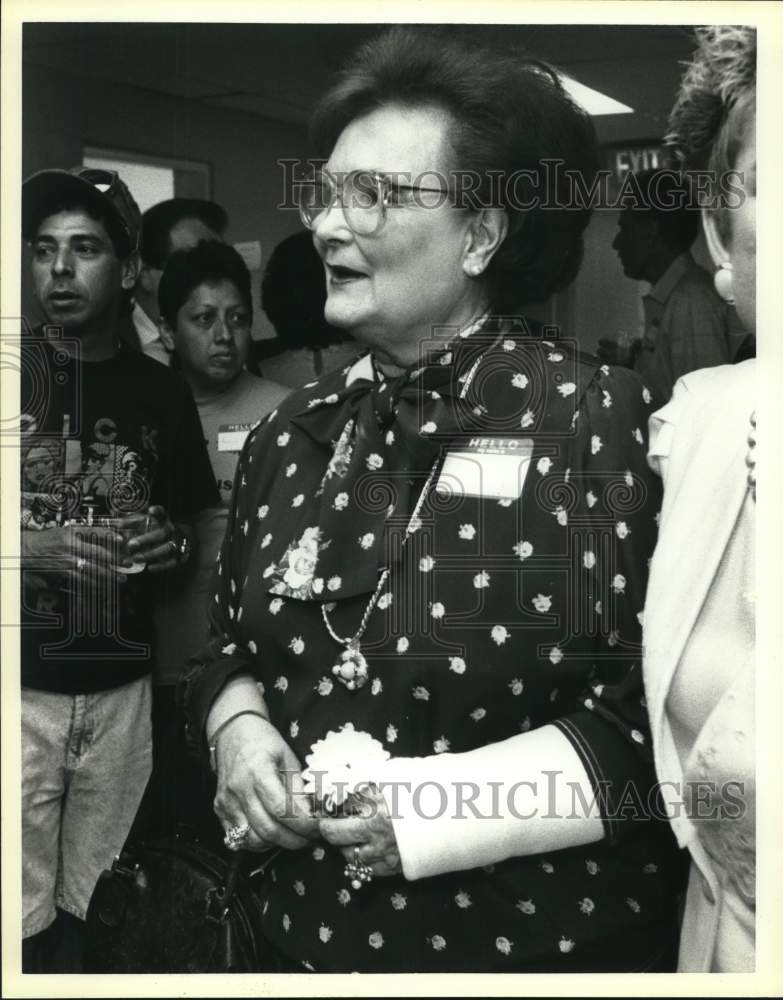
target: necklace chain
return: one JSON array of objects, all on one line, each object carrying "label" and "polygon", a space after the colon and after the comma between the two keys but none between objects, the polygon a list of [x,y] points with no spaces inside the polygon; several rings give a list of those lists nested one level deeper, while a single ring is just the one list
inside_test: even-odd
[{"label": "necklace chain", "polygon": [[[385,567],[381,574],[376,589],[367,605],[356,633],[352,637],[344,638],[337,635],[332,628],[328,618],[325,604],[321,605],[322,618],[330,637],[339,643],[349,648],[355,647],[358,642],[363,635],[376,604],[381,595],[382,590],[390,574],[390,567]],[[430,488],[440,461],[440,455],[434,462],[406,527],[402,544],[403,548],[414,530],[413,526],[417,521],[419,513]]]},{"label": "necklace chain", "polygon": [[[371,615],[381,595],[382,590],[391,572],[390,567],[384,567],[375,590],[366,607],[357,631],[352,637],[341,637],[337,635],[331,626],[325,604],[321,604],[321,613],[324,624],[328,633],[333,640],[349,649],[358,649],[359,642],[366,629]],[[425,499],[428,494],[440,461],[440,454],[435,460],[431,468],[428,478],[423,487],[405,530],[402,546],[404,546],[415,529],[413,528]],[[467,393],[484,355],[482,353],[473,365],[466,376],[465,381],[460,391],[459,398],[464,399]]]}]

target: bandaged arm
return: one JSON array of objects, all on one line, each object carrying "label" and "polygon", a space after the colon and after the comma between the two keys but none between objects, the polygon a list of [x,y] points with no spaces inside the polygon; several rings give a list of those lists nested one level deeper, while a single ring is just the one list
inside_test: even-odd
[{"label": "bandaged arm", "polygon": [[512,857],[537,854],[596,842],[604,838],[604,827],[586,769],[568,738],[555,726],[549,725],[461,754],[448,753],[418,758],[392,758],[383,764],[377,783],[383,794],[392,820],[405,878],[413,880],[497,863]]}]

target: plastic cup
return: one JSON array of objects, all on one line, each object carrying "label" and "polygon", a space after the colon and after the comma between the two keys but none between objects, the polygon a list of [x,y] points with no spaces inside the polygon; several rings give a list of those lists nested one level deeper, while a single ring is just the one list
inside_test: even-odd
[{"label": "plastic cup", "polygon": [[150,516],[146,513],[132,515],[122,518],[117,525],[117,532],[122,537],[121,556],[130,562],[123,561],[117,568],[119,572],[126,574],[137,574],[143,572],[146,568],[146,562],[137,555],[127,551],[128,542],[146,533],[149,529]]}]

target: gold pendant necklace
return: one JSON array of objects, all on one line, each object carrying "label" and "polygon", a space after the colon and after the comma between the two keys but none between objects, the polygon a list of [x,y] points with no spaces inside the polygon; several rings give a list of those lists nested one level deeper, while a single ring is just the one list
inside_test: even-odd
[{"label": "gold pendant necklace", "polygon": [[[369,678],[368,662],[361,651],[360,641],[390,573],[390,568],[386,567],[382,572],[375,590],[366,607],[358,629],[352,637],[340,637],[334,632],[328,619],[327,606],[322,603],[321,610],[324,625],[331,638],[345,647],[332,667],[332,675],[350,691],[358,690],[365,686]],[[412,526],[418,522],[418,515],[431,486],[440,461],[440,454],[435,460],[409,520],[402,543],[403,548],[414,530]],[[464,399],[486,352],[483,352],[472,366],[467,374],[459,395],[459,399]],[[482,326],[486,318],[484,315],[478,322],[468,329],[472,332]]]},{"label": "gold pendant necklace", "polygon": [[[324,624],[331,638],[346,647],[340,654],[331,671],[338,681],[351,691],[360,689],[366,684],[369,676],[367,660],[361,652],[360,641],[365,631],[372,613],[381,595],[384,586],[390,574],[390,568],[386,566],[380,575],[377,586],[366,607],[358,629],[352,637],[340,637],[334,631],[328,618],[327,606],[322,604],[321,611]],[[405,530],[402,546],[403,548],[414,530],[413,525],[417,524],[420,510],[429,491],[440,461],[439,455],[432,466],[427,480],[423,487]]]}]

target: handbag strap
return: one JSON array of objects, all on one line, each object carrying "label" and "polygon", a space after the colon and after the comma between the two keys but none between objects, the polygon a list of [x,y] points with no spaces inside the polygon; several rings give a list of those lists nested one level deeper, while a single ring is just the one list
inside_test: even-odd
[{"label": "handbag strap", "polygon": [[222,887],[213,887],[208,890],[206,896],[207,911],[206,916],[207,921],[222,924],[228,917],[231,901],[235,893],[241,872],[243,859],[241,853],[237,852],[232,858],[227,869],[225,881]]},{"label": "handbag strap", "polygon": [[[206,899],[207,903],[207,920],[222,923],[227,919],[231,902],[243,873],[243,865],[247,852],[238,851],[233,853],[226,874],[223,887],[208,890]],[[282,849],[278,848],[269,852],[263,863],[255,868],[247,875],[248,879],[264,873],[273,860],[277,857]]]}]

